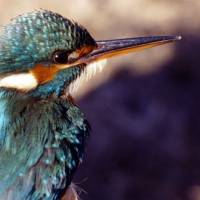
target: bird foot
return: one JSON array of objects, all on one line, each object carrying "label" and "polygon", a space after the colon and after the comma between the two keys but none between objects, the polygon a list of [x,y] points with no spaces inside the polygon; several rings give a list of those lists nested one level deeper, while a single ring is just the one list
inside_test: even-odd
[{"label": "bird foot", "polygon": [[79,198],[75,188],[76,188],[74,184],[72,183],[68,188],[64,195],[62,196],[61,200],[79,200]]}]

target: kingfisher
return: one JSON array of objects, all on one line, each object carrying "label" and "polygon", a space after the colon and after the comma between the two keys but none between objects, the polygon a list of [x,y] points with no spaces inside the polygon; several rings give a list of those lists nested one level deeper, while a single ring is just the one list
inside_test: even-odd
[{"label": "kingfisher", "polygon": [[75,22],[71,21],[56,13],[46,10],[37,10],[19,16],[13,19],[5,26],[0,30],[0,200],[57,200],[78,199],[72,181],[73,176],[77,168],[82,161],[83,156],[86,143],[90,130],[90,126],[84,115],[74,101],[70,93],[80,85],[82,80],[91,76],[97,70],[102,69],[106,59],[117,55],[121,55],[168,43],[181,39],[181,36],[156,36],[96,41],[84,27]]}]

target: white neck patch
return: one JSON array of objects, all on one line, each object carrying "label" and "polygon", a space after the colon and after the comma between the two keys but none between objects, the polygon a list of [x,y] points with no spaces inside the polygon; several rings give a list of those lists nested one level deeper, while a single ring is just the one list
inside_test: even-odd
[{"label": "white neck patch", "polygon": [[0,79],[0,87],[11,88],[20,90],[24,91],[28,91],[33,89],[36,88],[38,84],[37,80],[33,74],[28,72],[26,73],[12,74],[7,76]]},{"label": "white neck patch", "polygon": [[103,60],[101,60],[87,65],[86,67],[79,77],[76,78],[69,86],[68,90],[69,94],[73,96],[76,92],[81,84],[85,81],[87,81],[93,76],[97,73],[95,72],[101,72],[106,64],[107,60],[105,59]]},{"label": "white neck patch", "polygon": [[[0,78],[0,87],[15,89],[23,91],[29,91],[36,88],[38,85],[39,84],[37,79],[32,72],[28,72],[26,73],[11,74],[4,77]],[[80,76],[76,79],[69,85],[68,92],[73,95],[77,90],[79,86],[80,85],[84,82],[83,81],[89,80],[91,77],[95,75],[97,71],[101,72],[104,67],[106,63],[106,60],[102,60],[97,62],[92,63],[87,66],[86,67]]]}]

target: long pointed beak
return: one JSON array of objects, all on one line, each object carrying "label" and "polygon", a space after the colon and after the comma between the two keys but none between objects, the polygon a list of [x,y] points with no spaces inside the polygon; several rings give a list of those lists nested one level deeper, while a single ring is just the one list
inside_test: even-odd
[{"label": "long pointed beak", "polygon": [[109,40],[105,40],[97,41],[97,48],[90,53],[79,60],[79,61],[87,64],[100,60],[105,59],[119,55],[128,54],[128,53],[140,51],[145,49],[172,42],[179,40],[181,40],[181,36],[152,36],[150,37],[145,37],[131,38],[123,39]]}]

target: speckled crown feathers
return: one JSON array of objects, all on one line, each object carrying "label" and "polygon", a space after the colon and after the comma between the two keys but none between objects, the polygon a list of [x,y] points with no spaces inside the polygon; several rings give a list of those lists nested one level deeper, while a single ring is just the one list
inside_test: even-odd
[{"label": "speckled crown feathers", "polygon": [[58,49],[74,50],[80,47],[88,44],[93,46],[95,43],[94,39],[93,39],[85,28],[67,19],[56,13],[50,11],[44,10],[40,10],[21,15],[15,18],[6,26],[2,29],[0,37],[0,73],[10,72],[18,70],[19,71],[23,71],[28,69],[32,67],[38,63],[42,63],[49,64],[51,61],[51,56],[54,51]]}]

